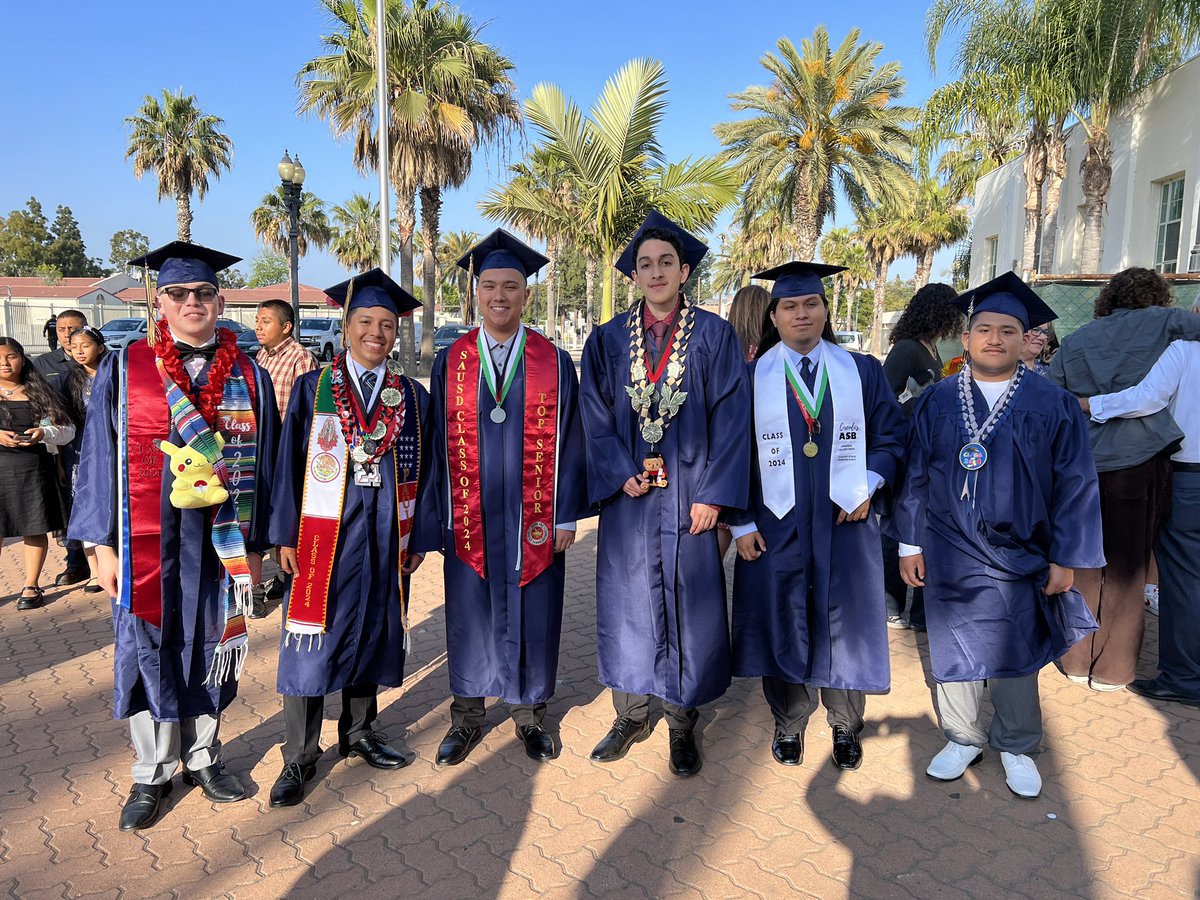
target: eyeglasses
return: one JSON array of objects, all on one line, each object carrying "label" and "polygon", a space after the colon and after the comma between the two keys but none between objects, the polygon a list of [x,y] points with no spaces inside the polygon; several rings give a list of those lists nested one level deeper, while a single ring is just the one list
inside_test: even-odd
[{"label": "eyeglasses", "polygon": [[1030,329],[1030,334],[1035,335],[1045,336],[1049,336],[1050,330],[1046,328],[1042,328],[1038,328]]},{"label": "eyeglasses", "polygon": [[218,297],[217,289],[210,287],[191,288],[175,287],[169,287],[158,292],[160,296],[165,295],[177,303],[185,303],[190,293],[194,294],[201,303],[211,303]]}]

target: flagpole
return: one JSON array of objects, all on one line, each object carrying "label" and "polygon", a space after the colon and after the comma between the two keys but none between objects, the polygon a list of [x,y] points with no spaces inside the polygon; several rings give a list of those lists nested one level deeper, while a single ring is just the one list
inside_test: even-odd
[{"label": "flagpole", "polygon": [[379,163],[378,167],[380,196],[380,254],[379,267],[390,276],[390,202],[388,124],[389,119],[387,82],[386,27],[386,0],[376,0],[376,41],[378,153]]}]

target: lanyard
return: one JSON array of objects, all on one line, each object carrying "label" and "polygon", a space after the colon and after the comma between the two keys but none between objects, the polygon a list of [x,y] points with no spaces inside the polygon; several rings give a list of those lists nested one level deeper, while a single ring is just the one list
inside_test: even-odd
[{"label": "lanyard", "polygon": [[497,379],[493,370],[494,366],[490,353],[486,345],[483,329],[481,327],[477,336],[478,351],[481,359],[483,374],[490,392],[495,399],[497,406],[502,406],[509,390],[523,355],[526,341],[526,332],[524,328],[520,329],[519,337],[506,364],[507,373],[501,388],[497,390]]}]

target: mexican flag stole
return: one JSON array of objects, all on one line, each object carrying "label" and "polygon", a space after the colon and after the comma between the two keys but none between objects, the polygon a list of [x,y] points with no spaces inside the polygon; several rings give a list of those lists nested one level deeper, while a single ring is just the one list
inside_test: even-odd
[{"label": "mexican flag stole", "polygon": [[[552,342],[527,329],[523,359],[511,363],[524,366],[524,408],[519,421],[522,432],[522,484],[520,586],[526,585],[548,568],[553,561],[556,467],[560,423],[558,353]],[[481,363],[478,343],[478,328],[458,339],[448,352],[446,415],[451,521],[456,554],[482,578],[487,578],[480,459],[480,403]],[[491,511],[492,522],[502,523],[501,511]],[[506,427],[517,427],[517,415],[509,415]]]},{"label": "mexican flag stole", "polygon": [[[320,371],[309,437],[297,551],[298,573],[294,579],[284,628],[289,635],[317,637],[329,632],[328,601],[341,524],[346,487],[351,477],[350,449],[334,396],[333,375],[336,368],[346,366],[344,354]],[[416,506],[421,450],[421,428],[419,408],[411,380],[388,371],[381,394],[389,387],[399,391],[402,397],[395,414],[398,427],[381,454],[381,465],[387,465],[386,456],[391,453],[397,493],[396,511],[399,542],[397,578],[400,585],[403,628],[408,630],[407,599],[403,594],[402,568],[406,560]],[[351,428],[358,438],[372,431],[383,410],[383,402],[377,404],[376,421],[362,422],[362,412],[352,399]]]}]

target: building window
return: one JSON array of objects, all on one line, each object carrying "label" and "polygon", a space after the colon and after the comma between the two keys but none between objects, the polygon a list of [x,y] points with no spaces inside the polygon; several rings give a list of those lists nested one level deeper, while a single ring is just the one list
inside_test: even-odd
[{"label": "building window", "polygon": [[1184,178],[1159,183],[1160,196],[1155,255],[1155,269],[1161,273],[1176,273],[1178,266],[1183,206]]},{"label": "building window", "polygon": [[998,245],[998,236],[992,236],[985,239],[983,276],[985,282],[994,279],[997,275]]}]

